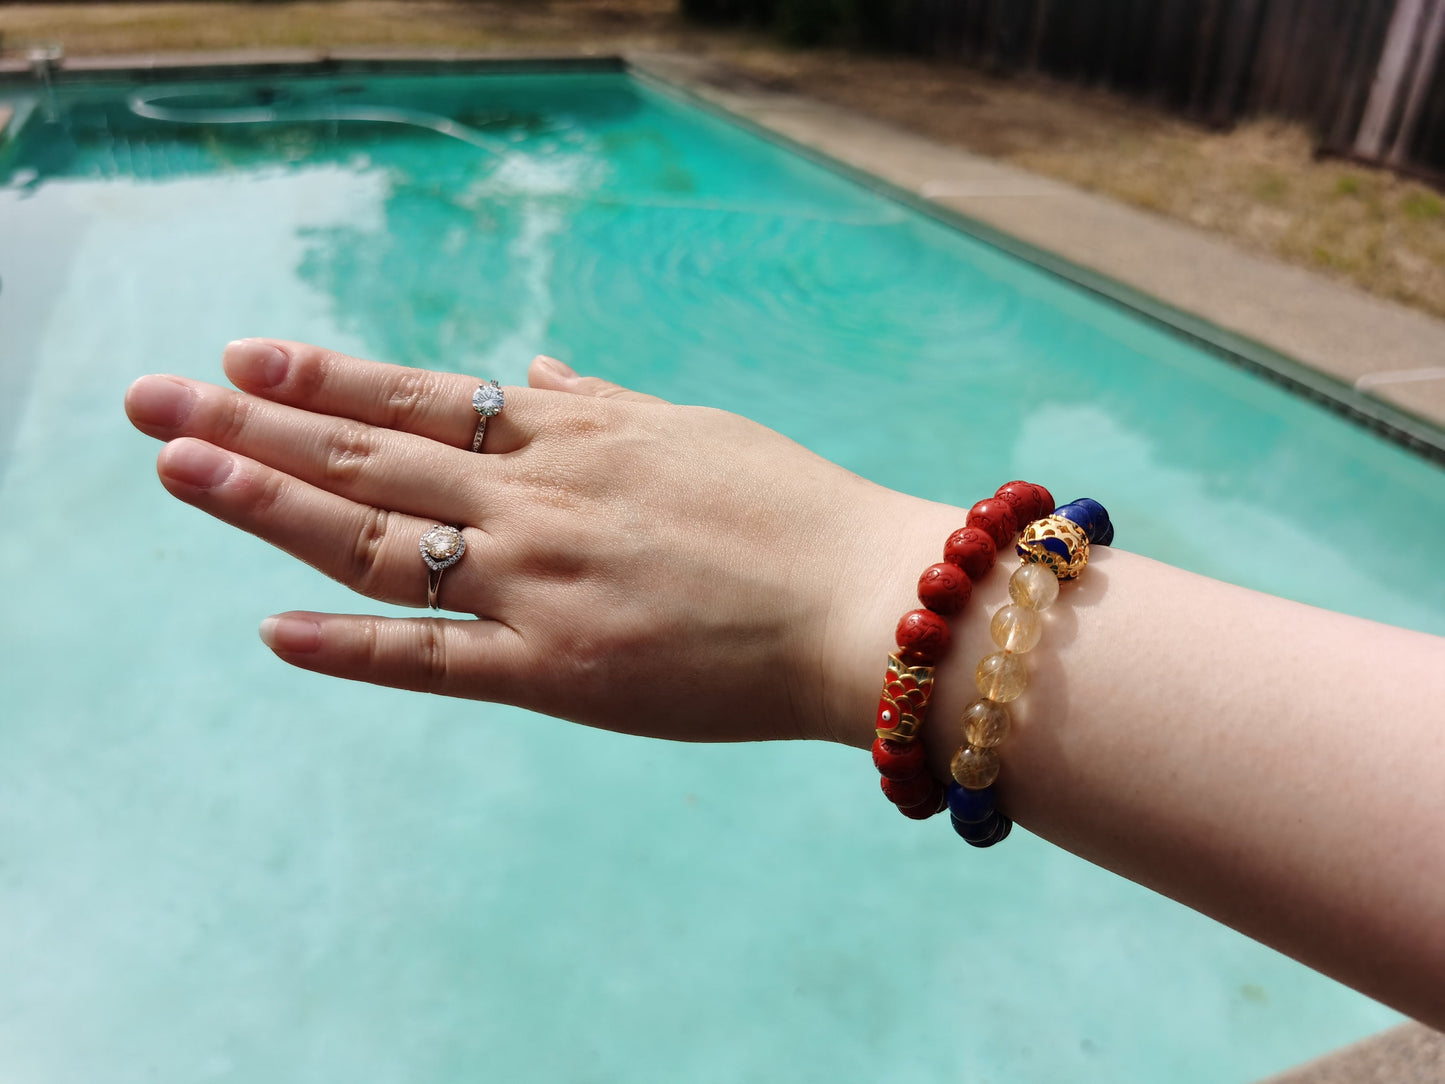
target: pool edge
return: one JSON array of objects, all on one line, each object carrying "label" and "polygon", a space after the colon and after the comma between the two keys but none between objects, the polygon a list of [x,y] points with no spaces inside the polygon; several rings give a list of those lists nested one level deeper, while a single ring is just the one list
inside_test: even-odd
[{"label": "pool edge", "polygon": [[701,84],[650,55],[625,56],[627,74],[664,93],[669,93],[806,158],[846,176],[876,192],[946,224],[1114,304],[1127,309],[1217,357],[1313,402],[1438,465],[1445,466],[1445,428],[1406,410],[1367,395],[1338,378],[1270,346],[1049,249],[856,165],[734,108]]}]

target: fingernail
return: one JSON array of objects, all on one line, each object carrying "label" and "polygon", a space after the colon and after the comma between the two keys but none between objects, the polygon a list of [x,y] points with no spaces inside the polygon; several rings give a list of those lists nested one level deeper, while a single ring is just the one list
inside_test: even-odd
[{"label": "fingernail", "polygon": [[539,356],[544,368],[556,375],[563,378],[575,378],[578,374],[569,366],[558,359],[547,356]]},{"label": "fingernail", "polygon": [[172,428],[182,425],[194,407],[195,395],[190,388],[175,381],[161,376],[147,376],[132,384],[127,401],[132,418],[139,423],[166,428]]},{"label": "fingernail", "polygon": [[313,620],[293,615],[278,615],[264,619],[260,627],[260,636],[267,647],[277,653],[290,654],[313,653],[319,649],[321,641],[320,624]]},{"label": "fingernail", "polygon": [[229,375],[252,387],[273,387],[284,381],[289,368],[289,356],[279,347],[260,339],[242,339],[228,343],[224,353],[224,362]]},{"label": "fingernail", "polygon": [[162,468],[166,476],[176,481],[199,488],[212,488],[227,480],[233,469],[235,463],[229,455],[211,446],[198,441],[186,440],[172,443],[166,450]]}]

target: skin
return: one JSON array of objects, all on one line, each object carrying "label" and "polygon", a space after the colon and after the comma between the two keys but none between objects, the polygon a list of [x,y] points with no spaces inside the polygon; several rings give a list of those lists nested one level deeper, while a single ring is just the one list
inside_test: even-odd
[{"label": "skin", "polygon": [[[416,541],[433,523],[461,524],[469,550],[442,578],[440,604],[463,619],[289,613],[266,619],[261,638],[285,662],[324,674],[446,695],[507,702],[589,725],[678,740],[828,739],[866,749],[896,618],[915,605],[916,579],[967,513],[878,487],[735,414],[666,403],[536,358],[526,388],[507,388],[507,409],[489,422],[483,455],[471,453],[473,378],[364,362],[303,344],[245,339],[226,348],[225,370],[239,392],[173,376],[144,377],[129,389],[125,406],[136,427],[164,442],[157,471],[172,495],[271,542],[372,599],[424,607],[427,589]],[[1000,807],[1035,834],[1212,916],[1428,1024],[1445,1026],[1445,640],[1285,602],[1112,549],[1095,548],[1086,572],[1046,614],[1044,645],[1029,656],[1031,687],[1013,708],[998,787]],[[1002,559],[952,625],[954,646],[939,670],[926,738],[935,775],[945,780],[977,659],[992,650],[986,622],[1006,599],[1011,560]]]}]

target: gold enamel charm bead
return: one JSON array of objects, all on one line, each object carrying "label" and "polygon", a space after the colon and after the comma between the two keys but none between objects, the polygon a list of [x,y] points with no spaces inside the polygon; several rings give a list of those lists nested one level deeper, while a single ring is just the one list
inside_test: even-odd
[{"label": "gold enamel charm bead", "polygon": [[1058,580],[1071,580],[1078,577],[1087,563],[1090,545],[1084,529],[1072,521],[1061,516],[1050,515],[1027,526],[1019,537],[1016,547],[1017,554],[1026,562],[1041,565],[1052,571]]}]

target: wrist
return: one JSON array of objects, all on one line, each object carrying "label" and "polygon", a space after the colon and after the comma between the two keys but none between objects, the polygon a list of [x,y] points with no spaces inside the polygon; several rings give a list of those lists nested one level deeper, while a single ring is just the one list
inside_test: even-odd
[{"label": "wrist", "polygon": [[[945,540],[964,524],[969,510],[891,492],[875,513],[882,529],[857,537],[850,576],[856,588],[839,594],[829,618],[831,648],[826,661],[829,677],[827,738],[867,750],[874,740],[880,689],[889,654],[897,651],[894,636],[900,615],[919,606],[917,595],[919,572],[940,560]],[[952,644],[936,668],[933,697],[923,731],[932,775],[945,782],[949,777],[948,762],[957,743],[957,721],[963,709],[978,696],[973,679],[973,665],[992,649],[988,627],[989,615],[1008,598],[1008,577],[1019,562],[1010,549],[999,554],[994,568],[974,581],[969,604],[948,619]]]}]

